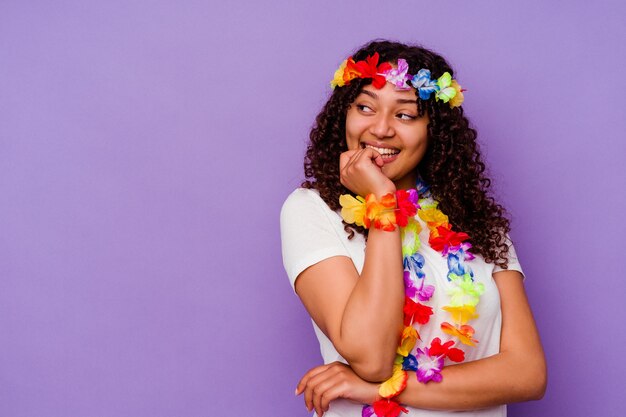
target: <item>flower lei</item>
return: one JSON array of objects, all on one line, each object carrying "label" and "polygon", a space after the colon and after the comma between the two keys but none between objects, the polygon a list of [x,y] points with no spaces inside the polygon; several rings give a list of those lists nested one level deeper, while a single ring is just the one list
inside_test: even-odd
[{"label": "flower lei", "polygon": [[392,84],[399,90],[408,90],[412,87],[418,91],[420,99],[428,100],[433,92],[437,101],[441,100],[445,103],[449,103],[450,107],[460,106],[464,100],[463,90],[456,80],[452,79],[450,73],[446,72],[437,79],[431,79],[430,69],[421,69],[414,75],[408,74],[409,65],[405,59],[398,59],[397,68],[386,62],[378,65],[379,56],[377,52],[362,61],[355,62],[352,57],[345,59],[336,71],[330,84],[332,89],[346,85],[356,78],[371,78],[373,86],[378,89],[382,89],[387,81]]},{"label": "flower lei", "polygon": [[[474,281],[474,275],[467,262],[475,258],[469,251],[471,247],[467,233],[453,231],[446,215],[437,208],[438,202],[434,200],[427,185],[419,179],[417,189],[396,191],[395,208],[391,208],[388,200],[382,223],[398,223],[401,233],[404,274],[405,300],[403,309],[404,315],[404,327],[394,363],[392,376],[379,387],[379,394],[383,399],[363,407],[362,417],[397,417],[401,412],[409,413],[395,398],[406,388],[408,377],[407,371],[415,371],[417,380],[423,383],[431,381],[441,382],[445,358],[455,363],[465,361],[465,351],[454,346],[459,342],[464,345],[475,346],[478,342],[474,337],[474,328],[467,323],[477,318],[476,307],[484,290],[484,285]],[[421,245],[419,237],[421,226],[415,217],[416,213],[426,224],[430,231],[429,246],[447,258],[448,271],[447,279],[452,285],[447,291],[449,303],[441,309],[449,313],[451,322],[445,321],[440,325],[441,330],[451,337],[445,342],[437,337],[415,349],[418,340],[422,340],[415,325],[426,325],[429,321],[434,309],[424,303],[429,301],[435,292],[435,287],[425,283],[426,277],[423,268],[426,260],[419,252]],[[367,227],[367,198],[342,195],[340,199],[342,217],[347,222]]]}]

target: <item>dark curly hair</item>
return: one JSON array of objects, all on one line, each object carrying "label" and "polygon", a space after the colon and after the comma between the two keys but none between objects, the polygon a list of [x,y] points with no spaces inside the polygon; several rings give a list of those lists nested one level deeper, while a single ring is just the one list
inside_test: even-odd
[{"label": "dark curly hair", "polygon": [[[432,98],[426,101],[418,99],[416,91],[416,99],[419,115],[428,114],[429,118],[428,128],[429,144],[425,154],[417,168],[422,179],[429,185],[434,198],[439,202],[439,208],[446,214],[455,229],[464,231],[469,235],[474,253],[482,255],[485,261],[506,268],[508,247],[506,243],[506,235],[510,230],[510,223],[505,210],[488,192],[491,182],[486,175],[476,139],[478,133],[470,127],[461,107],[453,107]],[[346,86],[336,88],[318,116],[310,134],[310,140],[304,162],[305,180],[301,187],[317,190],[322,198],[331,209],[340,210],[339,199],[341,194],[354,194],[340,183],[339,158],[341,153],[347,151],[345,126],[347,110],[360,93],[363,87],[371,83],[371,79],[356,78]],[[363,60],[377,51],[380,56],[379,62],[395,62],[401,57],[409,63],[409,73],[414,74],[421,68],[429,69],[433,78],[437,78],[447,71],[453,76],[453,70],[442,56],[422,47],[381,40],[377,40],[365,45],[352,55],[355,61]],[[343,222],[351,240],[355,231],[367,237],[367,229]]]}]

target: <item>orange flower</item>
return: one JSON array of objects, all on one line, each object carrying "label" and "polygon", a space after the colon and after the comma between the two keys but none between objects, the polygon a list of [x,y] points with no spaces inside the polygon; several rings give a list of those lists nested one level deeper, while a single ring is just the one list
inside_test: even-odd
[{"label": "orange flower", "polygon": [[400,345],[397,350],[398,354],[404,357],[408,356],[414,347],[418,338],[420,338],[418,333],[416,329],[411,326],[406,326],[403,331],[401,339]]},{"label": "orange flower", "polygon": [[445,333],[456,337],[464,344],[471,346],[475,346],[478,340],[472,338],[475,332],[473,327],[469,325],[463,325],[457,328],[449,323],[445,322],[441,324],[441,328]]},{"label": "orange flower", "polygon": [[394,231],[395,229],[396,219],[394,210],[396,203],[395,196],[389,192],[381,198],[380,202],[377,201],[374,194],[367,195],[365,200],[366,204],[366,210],[364,222],[366,228],[369,228],[372,221],[373,221],[375,227],[387,231]]}]

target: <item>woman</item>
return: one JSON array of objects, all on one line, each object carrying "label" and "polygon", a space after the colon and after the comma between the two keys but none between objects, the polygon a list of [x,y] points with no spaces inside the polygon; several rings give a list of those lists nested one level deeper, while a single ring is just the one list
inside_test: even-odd
[{"label": "woman", "polygon": [[305,161],[306,181],[287,198],[280,215],[284,265],[294,288],[312,318],[325,363],[308,371],[299,382],[295,394],[303,394],[307,410],[330,416],[443,416],[463,411],[476,416],[506,416],[506,403],[542,398],[546,384],[546,366],[540,341],[523,286],[523,274],[508,234],[510,227],[503,208],[487,193],[490,185],[476,142],[476,132],[470,128],[462,109],[463,91],[453,77],[453,71],[442,57],[424,48],[378,40],[363,47],[341,65],[331,84],[334,90],[312,129]]}]

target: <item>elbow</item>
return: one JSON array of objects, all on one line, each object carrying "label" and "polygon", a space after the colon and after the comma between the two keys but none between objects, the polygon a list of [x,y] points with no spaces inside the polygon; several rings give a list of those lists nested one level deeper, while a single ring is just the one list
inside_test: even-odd
[{"label": "elbow", "polygon": [[394,362],[396,355],[396,349],[391,350],[380,347],[369,346],[364,350],[362,344],[357,351],[348,351],[344,349],[338,351],[342,357],[346,360],[355,373],[361,378],[366,381],[374,383],[379,383],[387,380],[392,377]]},{"label": "elbow", "polygon": [[369,382],[375,383],[379,383],[385,381],[391,377],[393,372],[393,366],[390,364],[375,363],[369,362],[361,365],[357,364],[350,364],[357,375],[363,379]]},{"label": "elbow", "polygon": [[547,386],[547,370],[544,362],[542,362],[533,367],[528,367],[529,372],[526,373],[523,391],[523,401],[532,401],[541,400],[545,394]]},{"label": "elbow", "polygon": [[374,383],[377,383],[385,381],[391,377],[393,373],[393,368],[394,358],[390,358],[378,352],[369,352],[369,354],[362,352],[359,356],[342,355],[348,362],[351,367],[358,376],[364,380]]},{"label": "elbow", "polygon": [[528,390],[528,400],[532,401],[541,400],[544,396],[546,391],[547,385],[547,374],[544,368],[544,370],[538,373],[534,379],[533,383],[530,386]]}]

